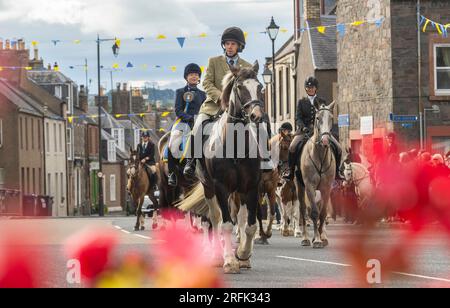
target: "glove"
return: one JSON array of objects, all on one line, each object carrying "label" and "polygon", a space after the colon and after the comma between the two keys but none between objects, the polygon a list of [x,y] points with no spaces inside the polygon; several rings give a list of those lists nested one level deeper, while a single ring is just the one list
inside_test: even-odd
[{"label": "glove", "polygon": [[309,128],[305,127],[302,129],[302,132],[308,134],[310,132]]}]

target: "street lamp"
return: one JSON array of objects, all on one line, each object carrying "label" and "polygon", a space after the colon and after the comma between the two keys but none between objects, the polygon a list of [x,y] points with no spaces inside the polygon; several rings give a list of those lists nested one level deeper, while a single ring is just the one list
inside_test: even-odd
[{"label": "street lamp", "polygon": [[[272,82],[272,74],[271,69],[270,71],[267,64],[264,71],[262,74],[263,80],[266,86],[266,93],[265,97],[268,103],[268,94],[267,90],[271,84]],[[268,105],[266,105],[267,108],[266,113],[268,113]]]},{"label": "street lamp", "polygon": [[[119,45],[117,39],[100,39],[100,35],[97,35],[97,63],[98,85],[98,130],[99,160],[98,184],[99,196],[99,216],[102,217],[104,216],[104,202],[103,197],[104,193],[103,188],[103,183],[102,162],[102,135],[101,106],[100,102],[101,86],[101,74],[100,51],[100,43],[107,41],[115,41],[115,45]],[[118,50],[113,50],[114,55],[118,54]]]},{"label": "street lamp", "polygon": [[272,109],[274,118],[274,122],[276,122],[276,79],[275,58],[275,41],[277,37],[279,30],[280,27],[275,23],[273,16],[272,16],[270,25],[267,28],[267,32],[272,42],[272,56],[273,84],[273,89],[272,94],[273,100],[272,104],[273,108]]},{"label": "street lamp", "polygon": [[439,114],[440,112],[440,107],[436,105],[432,105],[432,107],[430,108],[424,108],[424,130],[425,150],[427,147],[427,118],[426,116],[427,112],[431,112],[435,114]]}]

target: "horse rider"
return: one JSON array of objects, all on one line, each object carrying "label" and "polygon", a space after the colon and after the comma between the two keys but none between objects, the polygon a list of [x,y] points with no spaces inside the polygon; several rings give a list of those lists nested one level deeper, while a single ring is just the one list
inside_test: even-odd
[{"label": "horse rider", "polygon": [[[251,64],[241,58],[239,54],[243,52],[246,46],[246,42],[244,33],[239,27],[230,27],[224,31],[221,40],[221,45],[224,51],[224,55],[210,58],[209,61],[205,78],[203,82],[203,87],[206,92],[207,96],[206,100],[201,107],[199,114],[194,125],[189,147],[194,147],[194,142],[197,138],[203,141],[203,136],[198,134],[202,131],[203,124],[207,121],[214,119],[220,111],[219,101],[222,91],[222,82],[224,78],[231,70],[231,68],[252,68]],[[203,157],[203,147],[199,152],[197,147],[195,147],[195,155],[188,159],[184,171],[184,175],[188,177],[193,177],[195,173],[196,159]]]},{"label": "horse rider", "polygon": [[177,160],[179,161],[182,157],[182,151],[185,149],[180,149],[180,145],[183,144],[183,137],[186,136],[186,133],[190,133],[194,125],[195,116],[197,116],[201,106],[206,98],[206,93],[197,87],[200,82],[202,73],[200,66],[194,63],[186,65],[184,72],[184,78],[186,81],[186,86],[176,91],[175,111],[176,113],[177,119],[172,128],[169,143],[168,165],[169,173],[168,184],[173,187],[177,186],[178,181],[176,171],[177,173]]},{"label": "horse rider", "polygon": [[137,151],[139,158],[145,169],[149,178],[151,184],[152,180],[155,175],[156,169],[155,164],[156,166],[155,155],[155,145],[150,139],[150,135],[149,131],[144,131],[141,136],[143,141],[139,144],[138,143]]},{"label": "horse rider", "polygon": [[[297,130],[289,149],[289,168],[282,178],[289,180],[293,180],[297,161],[306,143],[312,136],[314,129],[314,125],[316,114],[316,110],[320,109],[320,105],[327,105],[325,100],[317,96],[319,85],[319,81],[314,77],[309,77],[305,82],[305,90],[308,96],[299,100],[297,107],[296,122]],[[342,154],[342,150],[340,145],[333,135],[330,136],[331,143],[331,147],[334,153],[336,162],[336,179],[340,179],[339,172]]]}]

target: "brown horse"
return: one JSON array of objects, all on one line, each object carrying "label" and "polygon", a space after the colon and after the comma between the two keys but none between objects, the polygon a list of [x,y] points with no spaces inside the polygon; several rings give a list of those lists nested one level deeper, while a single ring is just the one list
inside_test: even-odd
[{"label": "brown horse", "polygon": [[[259,231],[260,239],[255,243],[262,244],[268,244],[268,240],[272,235],[272,228],[275,217],[276,205],[276,193],[277,189],[280,184],[281,177],[280,176],[283,169],[283,165],[287,164],[289,152],[289,147],[292,140],[292,135],[281,132],[269,140],[269,146],[271,161],[273,165],[273,169],[263,171],[260,183],[259,190],[260,195],[259,196],[260,206],[258,212]],[[263,200],[267,195],[267,199],[269,208],[269,216],[267,229],[265,232],[262,221],[262,214]]]},{"label": "brown horse", "polygon": [[132,199],[136,205],[136,211],[137,219],[134,231],[145,230],[144,221],[145,223],[144,216],[142,212],[142,205],[143,205],[145,196],[148,195],[156,209],[153,212],[153,223],[152,228],[157,229],[157,211],[159,207],[158,201],[155,195],[155,188],[159,178],[156,166],[150,166],[150,172],[153,176],[153,180],[151,182],[144,165],[140,160],[138,152],[130,148],[130,163],[127,171],[128,179],[127,190],[130,194]]},{"label": "brown horse", "polygon": [[[208,215],[213,225],[213,248],[220,248],[220,243],[218,230],[220,219],[222,223],[222,233],[224,241],[224,247],[223,268],[225,273],[239,273],[241,268],[250,268],[250,260],[253,250],[253,240],[257,230],[256,217],[259,204],[258,191],[261,175],[261,160],[258,152],[253,156],[250,149],[250,143],[257,139],[258,124],[262,121],[264,114],[262,110],[263,105],[261,92],[262,86],[258,80],[259,65],[256,63],[253,69],[235,69],[223,79],[223,91],[220,101],[224,112],[220,119],[214,123],[210,137],[205,146],[205,157],[197,167],[197,175],[201,182],[181,203],[180,208],[185,211],[190,211],[203,215]],[[246,223],[240,231],[241,239],[239,247],[233,252],[232,241],[233,222],[230,211],[230,196],[234,193],[239,193],[240,202],[239,219],[246,218]],[[259,144],[256,140],[256,144],[259,150]]]}]

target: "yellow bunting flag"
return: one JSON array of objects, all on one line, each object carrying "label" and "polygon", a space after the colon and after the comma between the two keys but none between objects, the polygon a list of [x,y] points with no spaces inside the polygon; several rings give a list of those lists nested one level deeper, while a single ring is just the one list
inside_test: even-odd
[{"label": "yellow bunting flag", "polygon": [[125,115],[120,114],[116,114],[115,116],[116,118],[120,118]]},{"label": "yellow bunting flag", "polygon": [[160,127],[159,132],[165,132],[165,129],[161,128]]},{"label": "yellow bunting flag", "polygon": [[201,38],[206,38],[207,36],[207,34],[206,33],[202,33],[198,36]]},{"label": "yellow bunting flag", "polygon": [[140,116],[141,117],[143,118],[145,115],[144,113],[141,113]]},{"label": "yellow bunting flag", "polygon": [[206,68],[205,66],[202,66],[200,67],[202,74],[205,72]]},{"label": "yellow bunting flag", "polygon": [[119,39],[115,39],[115,43],[119,48],[121,44],[121,40]]},{"label": "yellow bunting flag", "polygon": [[32,70],[32,67],[28,66],[29,67],[25,67],[25,70]]},{"label": "yellow bunting flag", "polygon": [[171,72],[176,72],[177,71],[177,67],[176,66],[172,66],[169,68],[173,71]]},{"label": "yellow bunting flag", "polygon": [[248,36],[248,32],[244,32],[244,36],[247,41]]},{"label": "yellow bunting flag", "polygon": [[55,65],[54,67],[54,71],[57,72],[59,71],[59,67]]},{"label": "yellow bunting flag", "polygon": [[119,69],[119,64],[118,63],[114,63],[112,66],[113,69]]},{"label": "yellow bunting flag", "polygon": [[81,42],[81,41],[77,39],[77,40],[72,41],[75,43],[73,44],[80,44]]},{"label": "yellow bunting flag", "polygon": [[73,117],[68,117],[68,122],[71,124],[73,121]]},{"label": "yellow bunting flag", "polygon": [[285,28],[281,28],[280,31],[280,32],[285,33],[289,32],[287,31],[289,30]]},{"label": "yellow bunting flag", "polygon": [[170,112],[165,112],[160,116],[164,117],[168,117],[166,116],[170,115]]},{"label": "yellow bunting flag", "polygon": [[324,34],[326,30],[326,27],[324,26],[321,26],[317,27],[318,32],[322,34]]},{"label": "yellow bunting flag", "polygon": [[353,26],[357,26],[361,25],[365,23],[365,21],[356,21],[351,24]]},{"label": "yellow bunting flag", "polygon": [[159,40],[165,39],[168,38],[164,35],[158,35],[157,38]]},{"label": "yellow bunting flag", "polygon": [[426,32],[426,29],[427,27],[430,22],[429,18],[428,20],[427,18],[426,21],[422,31],[425,32]]},{"label": "yellow bunting flag", "polygon": [[144,70],[146,70],[148,67],[148,65],[146,64],[144,64],[140,67]]},{"label": "yellow bunting flag", "polygon": [[31,43],[33,47],[36,47],[39,43],[36,41],[32,41],[32,43]]}]

